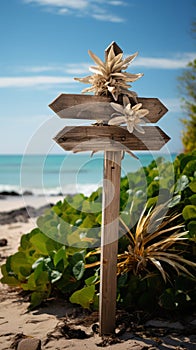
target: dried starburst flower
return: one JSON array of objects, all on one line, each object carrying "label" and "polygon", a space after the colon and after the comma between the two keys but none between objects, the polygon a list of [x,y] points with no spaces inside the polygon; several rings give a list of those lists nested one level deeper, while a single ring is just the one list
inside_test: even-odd
[{"label": "dried starburst flower", "polygon": [[[138,125],[141,123],[141,119],[146,116],[149,112],[147,109],[142,109],[142,104],[138,103],[132,107],[130,103],[129,99],[125,94],[123,97],[123,105],[111,102],[110,104],[117,113],[116,112],[111,115],[112,119],[109,120],[108,124],[111,125],[120,125],[126,123],[127,125],[127,129],[131,134],[134,130],[134,129],[141,133],[145,133],[145,132],[141,125]],[[145,122],[143,119],[142,121],[143,125]]]},{"label": "dried starburst flower", "polygon": [[138,54],[138,52],[124,59],[123,58],[123,53],[115,54],[114,49],[112,44],[107,56],[104,62],[91,51],[89,50],[88,52],[90,56],[98,66],[92,66],[88,69],[95,74],[82,78],[73,78],[76,80],[87,84],[91,84],[92,86],[83,90],[82,89],[82,93],[93,92],[97,95],[110,96],[110,93],[116,102],[120,94],[124,94],[128,95],[134,99],[137,95],[134,91],[127,90],[132,86],[127,82],[133,82],[143,76],[143,73],[136,74],[132,74],[121,70],[126,70],[129,65]]}]

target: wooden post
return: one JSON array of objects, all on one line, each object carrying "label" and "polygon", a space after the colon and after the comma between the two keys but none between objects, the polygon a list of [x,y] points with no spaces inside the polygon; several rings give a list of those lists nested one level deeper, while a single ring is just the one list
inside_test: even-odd
[{"label": "wooden post", "polygon": [[102,224],[101,247],[101,263],[100,286],[100,299],[99,310],[100,332],[100,336],[114,333],[115,329],[116,298],[117,277],[116,273],[117,265],[118,241],[119,221],[120,191],[121,161],[121,151],[105,151],[104,156],[104,178],[103,189],[102,212]]}]

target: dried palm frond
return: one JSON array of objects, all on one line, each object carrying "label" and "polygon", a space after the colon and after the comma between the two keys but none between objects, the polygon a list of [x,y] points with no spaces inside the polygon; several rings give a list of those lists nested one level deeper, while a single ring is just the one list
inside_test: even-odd
[{"label": "dried palm frond", "polygon": [[[179,221],[181,214],[177,214],[165,215],[166,209],[166,205],[163,204],[151,209],[146,213],[146,206],[143,210],[138,221],[135,232],[133,233],[120,217],[121,229],[128,239],[129,243],[127,249],[124,253],[118,254],[117,261],[117,275],[123,274],[131,271],[132,272],[137,275],[146,276],[151,275],[153,266],[158,270],[165,282],[169,277],[172,270],[175,270],[177,274],[183,273],[192,277],[194,277],[192,273],[188,270],[186,266],[194,268],[196,267],[195,263],[184,258],[182,248],[188,238],[187,235],[188,232],[184,230],[184,226],[182,223],[178,224],[174,222]],[[86,268],[97,266],[100,262],[97,261],[91,264],[86,264]],[[96,254],[100,254],[100,249],[98,249],[93,252],[88,253],[86,257]]]},{"label": "dried palm frond", "polygon": [[165,216],[165,205],[160,205],[152,209],[151,209],[145,214],[146,210],[146,206],[140,216],[139,220],[137,224],[135,234],[133,234],[123,221],[124,220],[120,219],[121,225],[126,233],[130,243],[126,252],[118,255],[118,259],[117,270],[119,274],[131,271],[135,274],[140,274],[149,273],[152,266],[156,267],[165,281],[169,278],[169,273],[168,266],[175,270],[178,274],[182,272],[192,277],[194,277],[188,269],[183,265],[187,265],[192,267],[196,267],[195,263],[186,259],[182,255],[183,251],[178,248],[178,245],[182,246],[183,241],[187,240],[187,231],[184,231],[184,227],[183,223],[175,224],[176,219],[180,218],[180,214],[174,214],[170,216]]}]

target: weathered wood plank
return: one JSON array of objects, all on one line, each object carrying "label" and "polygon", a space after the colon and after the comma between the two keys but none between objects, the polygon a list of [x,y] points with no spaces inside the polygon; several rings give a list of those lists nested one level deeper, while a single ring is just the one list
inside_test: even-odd
[{"label": "weathered wood plank", "polygon": [[103,189],[102,212],[102,227],[101,242],[100,287],[99,310],[100,336],[114,333],[115,327],[116,297],[117,278],[116,276],[117,264],[118,242],[119,218],[120,190],[121,164],[121,152],[114,152],[106,151],[104,155],[104,176]]},{"label": "weathered wood plank", "polygon": [[97,126],[80,126],[66,127],[59,132],[54,139],[64,150],[76,152],[82,151],[119,150],[154,150],[158,150],[162,148],[171,138],[163,132],[159,127],[155,126],[144,126],[145,134],[141,134],[136,131],[132,134],[127,131],[126,127],[110,126]]},{"label": "weathered wood plank", "polygon": [[64,94],[60,94],[54,101],[49,104],[49,107],[56,113],[57,113],[64,110],[65,109],[75,106],[88,103],[105,102],[110,102],[110,99],[107,97],[92,95],[72,94],[66,94],[62,93]]},{"label": "weathered wood plank", "polygon": [[[111,114],[115,112],[113,108],[110,106],[111,98],[102,96],[91,95],[69,94],[62,94],[56,98],[49,106],[60,118],[82,119],[95,120],[100,120],[107,121],[111,118]],[[148,109],[149,113],[147,116],[146,121],[151,123],[155,123],[162,118],[164,114],[166,114],[168,110],[162,103],[158,98],[149,98],[137,97],[138,103],[142,103],[142,108]]]}]

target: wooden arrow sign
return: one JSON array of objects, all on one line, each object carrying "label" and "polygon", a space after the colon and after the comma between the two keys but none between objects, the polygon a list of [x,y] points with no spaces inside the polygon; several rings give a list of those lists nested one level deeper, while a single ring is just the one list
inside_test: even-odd
[{"label": "wooden arrow sign", "polygon": [[[102,80],[102,72],[105,80],[103,91],[94,90],[97,95],[62,94],[55,99],[49,106],[59,117],[63,118],[82,119],[102,121],[104,122],[98,125],[66,127],[58,133],[54,139],[64,150],[76,152],[85,151],[97,151],[104,150],[104,174],[102,204],[101,258],[100,279],[99,314],[100,335],[114,334],[115,327],[116,295],[117,280],[116,276],[118,244],[119,220],[120,187],[121,161],[122,151],[137,150],[158,150],[168,142],[170,138],[158,126],[142,126],[144,134],[139,133],[136,131],[129,133],[126,127],[107,125],[112,115],[115,111],[112,107],[110,103],[116,100],[122,105],[122,95],[134,96],[118,89],[123,86],[126,86],[125,82],[132,81],[142,74],[133,75],[122,71],[126,68],[126,63],[131,61],[136,55],[129,56],[126,60],[122,61],[122,51],[118,45],[113,42],[105,51],[105,63],[103,62],[93,54],[93,58],[97,64],[101,66],[101,82]],[[149,98],[137,97],[137,103],[142,103],[142,109],[147,109],[149,112],[145,118],[145,122],[150,123],[155,123],[162,118],[168,109],[156,98]],[[136,102],[134,98],[130,97],[129,103],[125,106],[129,108],[131,103],[132,107]],[[115,63],[117,67],[114,74],[114,69]],[[122,84],[122,76],[124,78],[124,85]],[[119,73],[118,69],[119,64],[121,68]],[[110,84],[109,89],[107,84]],[[102,96],[104,94],[108,96]]]},{"label": "wooden arrow sign", "polygon": [[112,151],[129,150],[134,150],[138,151],[145,150],[160,150],[170,139],[159,127],[151,126],[147,126],[143,127],[145,134],[138,133],[136,130],[132,135],[127,131],[126,127],[110,126],[104,125],[106,126],[93,126],[72,126],[66,127],[61,131],[57,135],[54,139],[64,150],[69,151],[73,151],[77,152],[82,151],[95,151],[108,150]]},{"label": "wooden arrow sign", "polygon": [[[90,95],[68,94],[62,94],[56,98],[49,106],[60,118],[80,119],[95,120],[99,120],[108,121],[111,117],[114,111],[110,104],[112,99],[108,97]],[[137,102],[142,104],[142,108],[150,110],[147,116],[146,121],[152,123],[156,123],[166,114],[168,110],[162,103],[158,98],[151,98],[137,97]]]}]

